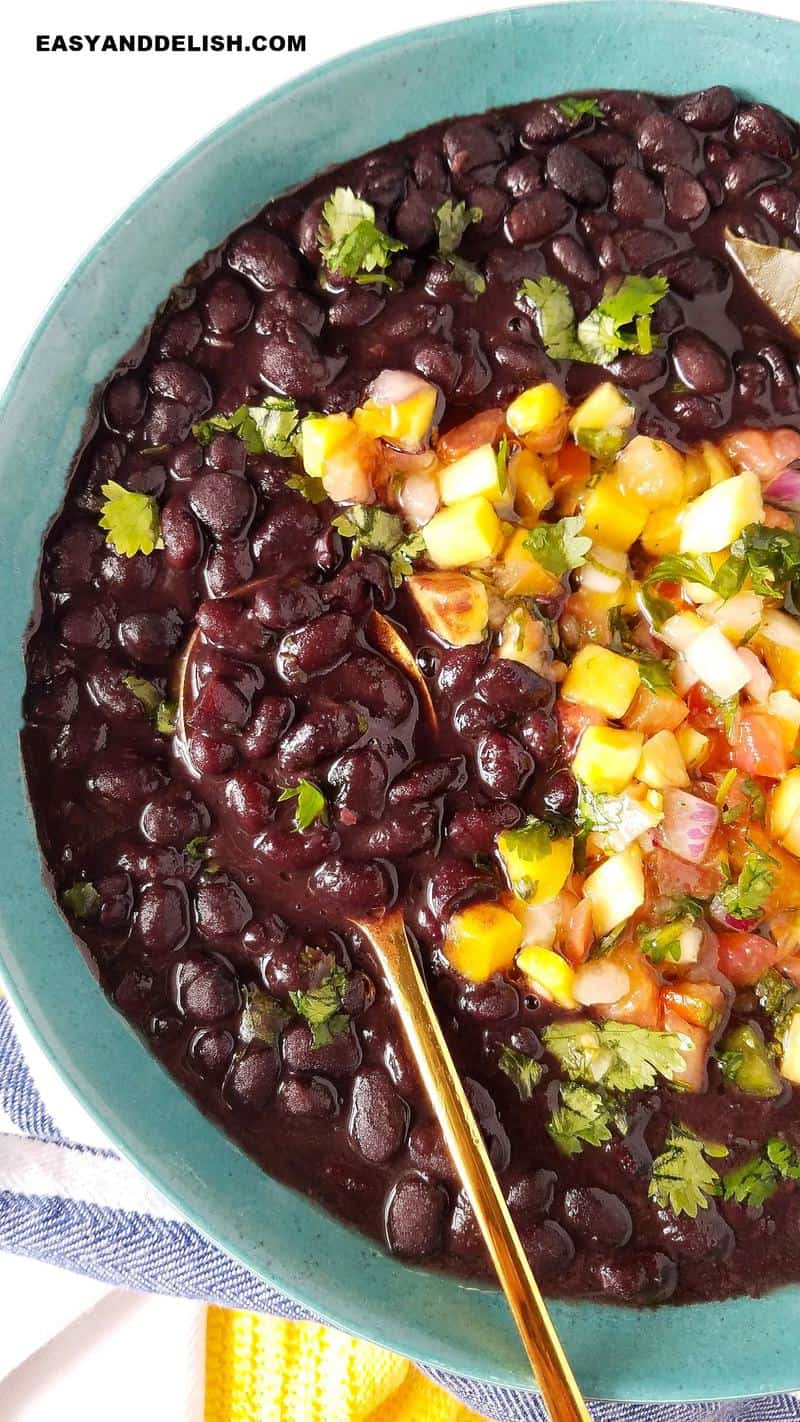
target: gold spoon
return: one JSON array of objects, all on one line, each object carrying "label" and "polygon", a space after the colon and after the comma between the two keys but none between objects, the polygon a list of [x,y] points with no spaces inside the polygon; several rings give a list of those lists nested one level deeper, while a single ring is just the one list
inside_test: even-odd
[{"label": "gold spoon", "polygon": [[776,317],[791,330],[794,335],[800,336],[800,251],[766,245],[735,235],[727,228],[725,238],[727,252],[748,283]]},{"label": "gold spoon", "polygon": [[[472,1206],[552,1422],[591,1422],[589,1413],[532,1272],[414,956],[400,910],[395,908],[378,917],[351,920],[373,949],[389,986],[415,1061],[461,1181]],[[367,627],[376,646],[410,677],[418,691],[422,712],[434,733],[438,722],[429,689],[411,651],[393,624],[373,611]],[[191,659],[199,634],[195,627],[177,665],[172,684],[177,701],[176,733],[185,741],[185,695]],[[262,580],[253,580],[231,594],[232,598],[253,591]]]},{"label": "gold spoon", "polygon": [[461,1181],[472,1206],[552,1422],[590,1422],[590,1415],[531,1269],[474,1116],[413,953],[400,911],[395,907],[380,917],[353,920],[372,948],[380,964],[399,1015],[415,1061]]},{"label": "gold spoon", "polygon": [[[368,618],[367,630],[376,648],[397,665],[412,681],[419,697],[421,711],[430,731],[435,734],[438,728],[437,716],[429,688],[413,654],[393,623],[374,610]],[[171,690],[177,703],[176,724],[177,735],[186,743],[185,702],[188,673],[200,630],[195,626],[175,666],[171,681]],[[227,595],[234,600],[251,593],[269,579],[255,579],[241,585]]]}]

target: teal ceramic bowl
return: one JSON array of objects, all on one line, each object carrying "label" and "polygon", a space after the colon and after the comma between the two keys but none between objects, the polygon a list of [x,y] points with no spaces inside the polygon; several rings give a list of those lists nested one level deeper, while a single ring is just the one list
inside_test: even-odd
[{"label": "teal ceramic bowl", "polygon": [[[5,627],[0,645],[0,807],[3,859],[0,941],[4,979],[26,1020],[56,1068],[116,1144],[203,1232],[244,1264],[339,1326],[428,1363],[499,1383],[528,1387],[531,1378],[504,1302],[497,1292],[403,1266],[290,1190],[269,1179],[186,1098],[102,996],[46,890],[16,746],[24,675],[20,647],[31,604],[42,532],[57,507],[93,389],[137,337],[157,305],[189,265],[272,196],[325,168],[437,119],[553,93],[616,86],[677,93],[720,82],[800,116],[800,25],[694,5],[595,0],[499,13],[416,32],[363,50],[275,91],[216,131],[150,187],[98,243],[57,296],[26,351],[3,402],[0,426],[0,599]],[[556,1322],[588,1396],[653,1401],[751,1395],[800,1386],[800,1286],[761,1299],[633,1312],[590,1304],[556,1305]]]}]

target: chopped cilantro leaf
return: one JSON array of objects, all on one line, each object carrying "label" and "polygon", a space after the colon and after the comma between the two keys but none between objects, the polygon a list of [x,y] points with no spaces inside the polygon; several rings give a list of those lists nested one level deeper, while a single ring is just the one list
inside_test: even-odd
[{"label": "chopped cilantro leaf", "polygon": [[184,853],[186,857],[192,861],[199,862],[208,858],[209,852],[208,845],[209,841],[207,836],[199,835],[188,841],[184,848]]},{"label": "chopped cilantro leaf", "polygon": [[713,564],[707,555],[685,555],[669,554],[661,558],[648,573],[644,581],[646,585],[664,582],[686,582],[698,583],[711,589],[714,584],[715,574]]},{"label": "chopped cilantro leaf", "polygon": [[274,1046],[287,1019],[288,1014],[282,1004],[269,994],[254,986],[247,986],[244,990],[244,999],[238,1033],[240,1041],[246,1045],[257,1040]]},{"label": "chopped cilantro leaf", "polygon": [[328,497],[321,479],[310,476],[303,471],[297,471],[286,480],[286,487],[300,494],[307,501],[313,504],[321,503]]},{"label": "chopped cilantro leaf", "polygon": [[800,1158],[795,1150],[779,1136],[769,1139],[759,1154],[723,1175],[722,1188],[723,1198],[754,1207],[762,1205],[769,1199],[784,1180],[795,1180],[800,1178]]},{"label": "chopped cilantro leaf", "polygon": [[560,519],[555,523],[541,523],[530,531],[524,541],[524,546],[546,570],[558,576],[584,565],[591,546],[591,539],[580,534],[585,522],[580,514]]},{"label": "chopped cilantro leaf", "polygon": [[769,527],[762,524],[754,523],[747,526],[731,546],[730,557],[720,570],[720,575],[724,573],[728,563],[734,560],[734,567],[726,576],[730,579],[741,571],[740,586],[745,574],[749,574],[753,589],[757,594],[772,597],[783,597],[800,576],[800,535],[796,531]]},{"label": "chopped cilantro leaf", "polygon": [[438,246],[438,256],[450,266],[454,278],[461,282],[472,295],[482,295],[486,288],[486,280],[474,264],[456,254],[468,226],[481,220],[483,211],[477,207],[470,207],[463,201],[456,204],[449,200],[438,208],[434,215]]},{"label": "chopped cilantro leaf", "polygon": [[132,557],[139,553],[148,555],[158,548],[162,547],[159,506],[154,496],[126,489],[114,480],[101,485],[104,501],[99,522],[100,527],[106,531],[106,540],[120,556]]},{"label": "chopped cilantro leaf", "polygon": [[581,427],[576,433],[575,438],[578,445],[586,450],[597,460],[610,461],[614,459],[621,449],[627,438],[627,431],[619,429],[591,429]]},{"label": "chopped cilantro leaf", "polygon": [[771,1018],[779,1029],[784,1026],[788,1018],[800,1001],[800,994],[784,976],[775,969],[768,969],[758,980],[755,986],[755,994],[766,1015]]},{"label": "chopped cilantro leaf", "polygon": [[100,895],[92,882],[79,880],[61,894],[62,903],[75,918],[82,920],[87,920],[95,917],[99,911],[100,905]]},{"label": "chopped cilantro leaf", "polygon": [[559,100],[558,106],[565,117],[574,123],[585,115],[602,119],[604,114],[596,98],[592,97],[586,98],[570,97]]},{"label": "chopped cilantro leaf", "polygon": [[674,692],[673,684],[669,664],[664,661],[643,652],[635,657],[639,664],[640,679],[643,685],[655,694],[662,691]]},{"label": "chopped cilantro leaf", "polygon": [[327,806],[324,796],[317,786],[305,779],[301,779],[296,785],[283,788],[278,798],[279,802],[295,800],[295,829],[299,832],[303,832],[317,820],[327,821]]},{"label": "chopped cilantro leaf", "polygon": [[498,484],[500,491],[504,493],[506,491],[508,479],[507,471],[508,459],[508,438],[504,435],[501,439],[496,454],[496,459],[498,475]]},{"label": "chopped cilantro leaf", "polygon": [[684,1125],[672,1125],[663,1152],[654,1159],[648,1195],[660,1208],[668,1208],[676,1215],[685,1214],[694,1219],[699,1210],[708,1207],[709,1197],[720,1192],[720,1174],[705,1158],[720,1159],[729,1154],[724,1146],[703,1140]]},{"label": "chopped cilantro leaf", "polygon": [[390,262],[394,253],[405,250],[406,244],[389,236],[376,225],[374,208],[347,188],[340,187],[333,192],[324,204],[318,236],[319,247],[324,263],[330,271],[355,279],[359,282],[375,281],[391,284],[390,280],[383,272]]},{"label": "chopped cilantro leaf", "polygon": [[229,432],[241,439],[250,454],[270,453],[284,459],[298,455],[300,449],[299,412],[295,402],[289,398],[274,396],[265,398],[261,405],[255,406],[240,405],[230,416],[216,415],[194,424],[192,431],[199,443],[205,447],[217,432]]},{"label": "chopped cilantro leaf", "polygon": [[754,849],[746,855],[737,880],[729,884],[715,897],[712,907],[716,913],[727,915],[735,919],[746,921],[759,916],[774,886],[777,861],[769,855],[760,850]]},{"label": "chopped cilantro leaf", "polygon": [[291,991],[289,995],[295,1010],[308,1024],[311,1031],[312,1045],[316,1048],[326,1045],[348,1029],[350,1020],[343,1006],[343,998],[348,982],[347,973],[339,966],[335,964],[318,986],[305,990]]},{"label": "chopped cilantro leaf", "polygon": [[498,1063],[499,1068],[515,1085],[521,1100],[526,1101],[530,1099],[544,1072],[543,1065],[528,1054],[504,1044],[499,1052]]},{"label": "chopped cilantro leaf", "polygon": [[612,1138],[611,1124],[617,1124],[614,1110],[598,1091],[576,1083],[560,1083],[561,1106],[554,1111],[547,1125],[547,1131],[556,1145],[565,1155],[572,1156],[581,1152],[585,1144],[598,1146]]},{"label": "chopped cilantro leaf", "polygon": [[537,280],[526,279],[520,288],[519,295],[528,301],[536,310],[542,343],[548,355],[553,359],[580,359],[576,333],[576,319],[570,293],[564,284],[548,276],[544,276]]},{"label": "chopped cilantro leaf", "polygon": [[159,733],[170,735],[174,733],[177,713],[177,702],[166,699],[153,683],[133,673],[122,677],[123,684],[127,686],[144,708],[148,718]]},{"label": "chopped cilantro leaf", "polygon": [[658,1076],[670,1080],[686,1066],[682,1051],[682,1039],[679,1035],[640,1027],[633,1024],[612,1022],[598,1023],[587,1020],[554,1022],[543,1032],[543,1040],[548,1051],[556,1057],[566,1075],[571,1079],[595,1084],[599,1082],[609,1091],[624,1092],[648,1088],[654,1085]]},{"label": "chopped cilantro leaf", "polygon": [[334,526],[343,536],[353,539],[351,552],[354,557],[364,549],[382,552],[390,557],[390,569],[395,587],[411,572],[413,559],[424,551],[424,540],[419,532],[408,537],[401,517],[375,505],[353,505],[332,520]]},{"label": "chopped cilantro leaf", "polygon": [[652,591],[652,587],[645,583],[639,589],[637,595],[637,601],[648,623],[657,632],[670,617],[674,615],[676,608],[670,601]]},{"label": "chopped cilantro leaf", "polygon": [[637,932],[640,949],[653,963],[660,964],[671,958],[675,963],[681,960],[681,934],[688,925],[686,920],[679,919],[658,925],[641,925]]}]

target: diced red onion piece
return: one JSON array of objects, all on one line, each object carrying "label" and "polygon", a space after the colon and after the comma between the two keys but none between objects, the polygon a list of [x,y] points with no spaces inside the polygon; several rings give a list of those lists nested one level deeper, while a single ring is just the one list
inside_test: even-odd
[{"label": "diced red onion piece", "polygon": [[430,384],[421,377],[408,371],[383,369],[367,389],[367,397],[380,406],[399,404],[430,388]]},{"label": "diced red onion piece", "polygon": [[573,995],[582,1006],[607,1005],[617,1002],[629,992],[630,982],[628,973],[617,964],[605,961],[595,961],[584,964],[577,969],[573,986]]},{"label": "diced red onion piece", "polygon": [[687,792],[673,788],[664,791],[664,817],[657,833],[661,844],[679,857],[691,863],[699,864],[704,860],[718,823],[719,813],[715,806]]},{"label": "diced red onion piece", "polygon": [[800,469],[790,466],[781,470],[768,484],[765,491],[765,497],[767,502],[778,507],[794,511],[800,511]]},{"label": "diced red onion piece", "polygon": [[738,648],[738,655],[751,673],[744,689],[752,700],[760,704],[765,704],[773,686],[773,681],[765,665],[749,647]]}]

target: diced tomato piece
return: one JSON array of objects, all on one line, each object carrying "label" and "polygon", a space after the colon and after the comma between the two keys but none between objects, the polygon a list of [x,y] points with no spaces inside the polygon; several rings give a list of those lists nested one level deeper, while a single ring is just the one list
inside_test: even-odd
[{"label": "diced tomato piece", "polygon": [[622,719],[625,726],[630,729],[641,731],[645,736],[649,737],[662,730],[675,730],[687,717],[688,707],[681,698],[668,692],[653,692],[642,684],[637,691],[630,707]]},{"label": "diced tomato piece", "polygon": [[777,945],[759,934],[731,931],[718,931],[718,959],[720,971],[738,988],[753,985],[766,970],[774,965],[781,955]]},{"label": "diced tomato piece", "polygon": [[663,1026],[665,1031],[677,1034],[688,1040],[689,1044],[682,1051],[685,1062],[685,1069],[673,1077],[673,1081],[693,1092],[700,1092],[704,1090],[707,1082],[707,1064],[711,1039],[711,1034],[709,1030],[686,1021],[673,1010],[669,1009],[664,1012]]},{"label": "diced tomato piece", "polygon": [[582,898],[572,910],[568,918],[562,946],[564,954],[573,965],[577,966],[586,960],[594,939],[594,934],[590,901]]},{"label": "diced tomato piece", "polygon": [[795,527],[795,522],[791,515],[787,512],[772,506],[766,505],[762,522],[768,527],[784,529],[790,531],[794,531]]},{"label": "diced tomato piece", "polygon": [[794,428],[784,427],[769,432],[769,438],[773,455],[780,468],[800,459],[800,435]]},{"label": "diced tomato piece", "polygon": [[626,996],[607,1006],[598,1006],[594,1009],[599,1016],[617,1021],[632,1023],[639,1026],[656,1029],[660,1024],[661,1011],[658,975],[654,967],[644,956],[636,945],[630,943],[617,945],[607,956],[607,961],[615,963],[627,973],[629,978],[629,990]]},{"label": "diced tomato piece", "polygon": [[486,444],[495,444],[500,438],[505,426],[505,412],[499,408],[491,408],[479,413],[470,419],[448,431],[437,443],[436,452],[440,461],[444,463],[452,462],[474,449]]},{"label": "diced tomato piece", "polygon": [[562,700],[558,702],[556,713],[561,733],[561,739],[567,758],[572,759],[581,736],[589,725],[602,723],[605,719],[599,711],[580,703],[573,703]]},{"label": "diced tomato piece", "polygon": [[657,847],[648,860],[648,865],[654,877],[658,893],[666,897],[679,897],[686,895],[703,899],[710,898],[723,887],[723,875],[718,863],[712,862],[696,865],[683,860],[662,847]]},{"label": "diced tomato piece", "polygon": [[687,1022],[712,1031],[719,1025],[726,1007],[725,995],[718,983],[688,980],[684,980],[666,987],[662,992],[662,1003],[664,1010],[676,1013]]},{"label": "diced tomato piece", "polygon": [[762,478],[767,478],[778,472],[780,465],[776,460],[771,441],[766,432],[758,430],[743,430],[732,433],[721,443],[725,453],[737,469],[744,468],[751,470]]},{"label": "diced tomato piece", "polygon": [[780,779],[789,768],[783,733],[780,722],[774,717],[766,713],[750,710],[737,712],[734,722],[731,737],[734,765],[745,774],[760,775],[773,779]]},{"label": "diced tomato piece", "polygon": [[569,439],[561,448],[558,455],[558,479],[573,479],[585,482],[591,473],[591,459],[588,451]]}]

